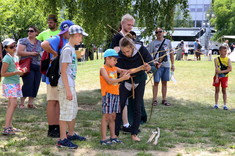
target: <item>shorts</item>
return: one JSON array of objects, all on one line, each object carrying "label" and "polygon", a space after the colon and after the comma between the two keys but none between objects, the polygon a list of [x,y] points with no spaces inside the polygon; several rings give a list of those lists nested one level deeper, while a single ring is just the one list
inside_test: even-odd
[{"label": "shorts", "polygon": [[154,75],[154,82],[160,82],[160,80],[163,81],[170,81],[170,68],[168,67],[162,67],[158,68]]},{"label": "shorts", "polygon": [[221,84],[222,89],[223,88],[227,88],[228,86],[228,77],[219,77],[219,82],[217,83],[215,83],[215,77],[214,75],[213,82],[213,86],[218,87],[220,86],[220,82]]},{"label": "shorts", "polygon": [[21,92],[20,84],[2,84],[3,96],[6,97],[22,97],[22,90]]},{"label": "shorts", "polygon": [[104,96],[102,96],[102,113],[105,114],[119,113],[121,112],[120,109],[120,97],[119,95],[109,94],[111,93],[106,93],[106,95]]},{"label": "shorts", "polygon": [[64,87],[65,86],[58,86],[59,97],[60,111],[60,116],[59,120],[64,121],[71,121],[76,118],[78,110],[77,96],[76,95],[75,87],[70,87],[70,88],[73,98],[71,101],[66,99],[66,91]]},{"label": "shorts", "polygon": [[52,100],[58,101],[59,100],[58,91],[58,87],[52,87],[51,85],[47,84],[47,101]]}]

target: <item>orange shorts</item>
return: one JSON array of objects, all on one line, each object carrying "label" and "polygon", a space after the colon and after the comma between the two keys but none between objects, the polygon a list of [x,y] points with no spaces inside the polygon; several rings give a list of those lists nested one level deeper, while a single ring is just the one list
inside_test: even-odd
[{"label": "orange shorts", "polygon": [[217,83],[215,83],[215,77],[214,75],[213,82],[213,86],[218,87],[220,86],[220,83],[222,88],[227,88],[228,86],[228,77],[217,77],[219,78],[219,82]]}]

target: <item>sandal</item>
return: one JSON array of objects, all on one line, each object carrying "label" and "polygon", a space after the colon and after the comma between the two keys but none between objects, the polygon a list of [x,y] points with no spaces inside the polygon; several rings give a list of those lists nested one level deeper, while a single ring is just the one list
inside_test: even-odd
[{"label": "sandal", "polygon": [[5,135],[15,135],[15,132],[9,127],[5,128],[3,128],[2,134]]},{"label": "sandal", "polygon": [[162,104],[166,106],[171,106],[171,104],[166,101],[168,100],[162,100]]},{"label": "sandal", "polygon": [[32,104],[28,104],[28,108],[31,109],[37,109],[37,107],[36,106]]},{"label": "sandal", "polygon": [[20,104],[19,107],[20,109],[24,109],[25,108],[24,104]]},{"label": "sandal", "polygon": [[8,127],[12,130],[14,131],[12,132],[22,132],[22,130],[14,127]]},{"label": "sandal", "polygon": [[158,105],[158,101],[156,100],[154,100],[152,104],[153,106],[157,106]]}]

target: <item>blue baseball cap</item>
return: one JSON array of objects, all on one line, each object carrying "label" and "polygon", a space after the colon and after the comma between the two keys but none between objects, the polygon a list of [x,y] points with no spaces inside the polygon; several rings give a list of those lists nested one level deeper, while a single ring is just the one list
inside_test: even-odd
[{"label": "blue baseball cap", "polygon": [[68,20],[64,21],[63,21],[60,26],[60,30],[61,30],[59,34],[59,35],[63,34],[68,31],[70,26],[74,25],[74,23],[72,21]]},{"label": "blue baseball cap", "polygon": [[117,52],[113,49],[107,49],[104,53],[104,58],[107,57],[114,57],[118,58],[119,56]]}]

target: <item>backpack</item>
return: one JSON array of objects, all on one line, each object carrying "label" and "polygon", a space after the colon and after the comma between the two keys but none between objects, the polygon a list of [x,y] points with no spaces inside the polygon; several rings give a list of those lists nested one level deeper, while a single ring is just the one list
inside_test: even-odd
[{"label": "backpack", "polygon": [[57,86],[59,78],[60,78],[59,69],[60,53],[60,49],[62,49],[63,43],[62,36],[60,36],[60,41],[58,49],[58,56],[51,62],[51,66],[49,68],[47,72],[47,74],[46,74],[49,79],[50,85],[53,86]]},{"label": "backpack", "polygon": [[50,63],[50,54],[48,52],[44,51],[41,58],[40,67],[40,72],[45,75],[46,75],[46,73]]}]

